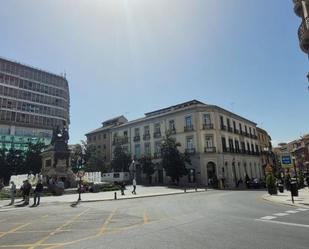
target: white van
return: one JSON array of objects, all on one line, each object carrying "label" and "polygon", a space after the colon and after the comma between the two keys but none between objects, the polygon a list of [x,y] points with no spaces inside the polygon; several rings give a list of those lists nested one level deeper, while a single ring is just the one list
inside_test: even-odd
[{"label": "white van", "polygon": [[112,172],[110,173],[103,173],[102,176],[102,182],[113,182],[111,183],[119,182],[117,183],[124,182],[129,182],[130,180],[130,173],[128,172]]}]

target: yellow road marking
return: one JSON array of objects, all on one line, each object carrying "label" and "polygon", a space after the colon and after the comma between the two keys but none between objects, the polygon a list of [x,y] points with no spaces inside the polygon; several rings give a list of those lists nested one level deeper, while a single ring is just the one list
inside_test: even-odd
[{"label": "yellow road marking", "polygon": [[51,232],[46,236],[36,242],[30,247],[27,249],[33,249],[41,245],[45,241],[51,236],[60,231],[66,226],[72,223],[79,217],[85,213],[89,210],[89,208],[87,209],[75,216],[71,219],[66,222]]},{"label": "yellow road marking", "polygon": [[29,225],[31,223],[26,223],[28,224],[24,224],[10,230],[1,234],[0,237],[1,238],[8,234],[12,233],[24,227]]},{"label": "yellow road marking", "polygon": [[148,223],[148,219],[146,211],[146,209],[143,214],[143,218],[144,224],[147,224]]},{"label": "yellow road marking", "polygon": [[115,208],[110,214],[106,220],[105,221],[103,225],[99,230],[97,234],[97,235],[101,235],[106,231],[107,227],[110,222],[112,218],[115,214],[117,210],[117,208]]}]

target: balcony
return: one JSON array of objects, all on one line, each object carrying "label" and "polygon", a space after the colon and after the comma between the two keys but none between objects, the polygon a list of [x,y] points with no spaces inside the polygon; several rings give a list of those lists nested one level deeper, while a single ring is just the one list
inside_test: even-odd
[{"label": "balcony", "polygon": [[190,155],[194,155],[196,152],[195,148],[187,148],[186,150],[185,148],[185,153],[186,153]]},{"label": "balcony", "polygon": [[203,124],[203,129],[205,130],[209,129],[213,129],[214,127],[214,125],[212,124]]},{"label": "balcony", "polygon": [[227,130],[227,126],[223,125],[221,125],[221,130],[227,131],[225,130]]},{"label": "balcony", "polygon": [[193,125],[189,126],[185,126],[184,129],[185,132],[192,131],[194,130]]},{"label": "balcony", "polygon": [[153,135],[154,138],[161,138],[161,132],[154,132]]},{"label": "balcony", "polygon": [[247,137],[249,137],[249,133],[248,132],[244,132],[243,135]]},{"label": "balcony", "polygon": [[134,139],[134,142],[140,141],[140,137],[141,136],[138,135],[134,136],[133,141]]},{"label": "balcony", "polygon": [[232,127],[228,127],[228,131],[231,132],[233,132],[233,128]]},{"label": "balcony", "polygon": [[127,144],[128,142],[128,137],[124,136],[126,137],[114,137],[113,141],[113,145],[117,145],[118,144],[122,145],[123,144]]},{"label": "balcony", "polygon": [[205,147],[204,150],[205,153],[215,153],[216,151],[216,147]]},{"label": "balcony", "polygon": [[307,18],[303,20],[298,30],[298,35],[300,46],[300,47],[304,53],[308,54],[309,52],[309,29],[308,31],[309,23],[309,15]]},{"label": "balcony", "polygon": [[294,4],[294,11],[297,16],[301,17],[303,16],[303,12],[301,0],[293,0]]},{"label": "balcony", "polygon": [[239,134],[239,130],[235,129],[234,128],[234,133],[237,134]]},{"label": "balcony", "polygon": [[149,140],[150,140],[150,134],[148,133],[143,135],[143,139],[144,141]]}]

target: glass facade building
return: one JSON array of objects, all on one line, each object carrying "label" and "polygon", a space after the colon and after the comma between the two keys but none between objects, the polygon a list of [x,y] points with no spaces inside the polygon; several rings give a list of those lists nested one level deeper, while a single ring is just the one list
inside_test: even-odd
[{"label": "glass facade building", "polygon": [[70,103],[68,82],[64,76],[57,75],[2,58],[0,58],[0,148],[4,148],[9,149],[13,147],[17,149],[25,150],[30,142],[35,143],[39,141],[49,145],[52,134],[52,129],[57,126],[69,125],[69,111]]}]

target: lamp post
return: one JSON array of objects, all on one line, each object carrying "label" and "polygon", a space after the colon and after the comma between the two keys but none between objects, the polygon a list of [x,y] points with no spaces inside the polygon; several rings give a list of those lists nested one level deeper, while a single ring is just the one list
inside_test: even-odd
[{"label": "lamp post", "polygon": [[298,178],[297,173],[295,160],[295,156],[292,156],[294,170],[296,182],[298,186]]}]

